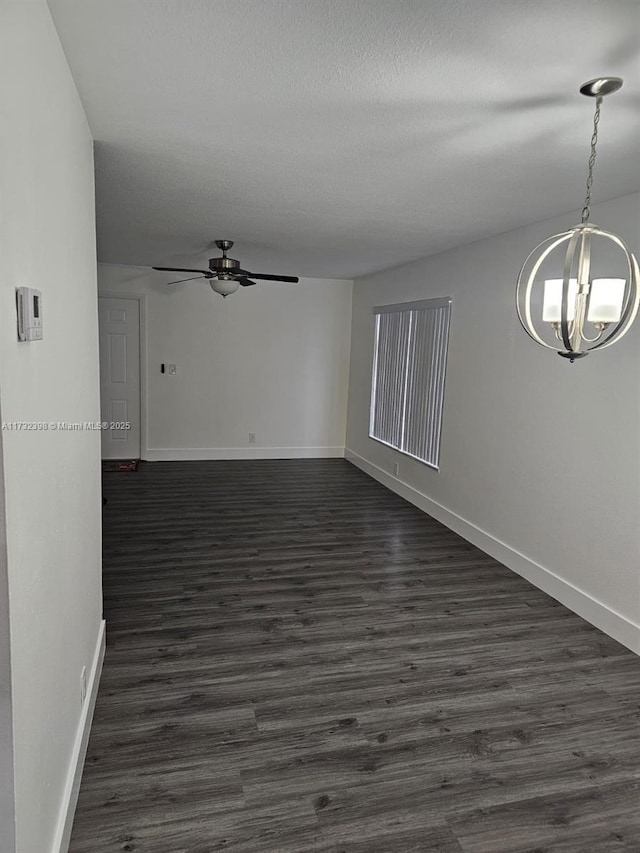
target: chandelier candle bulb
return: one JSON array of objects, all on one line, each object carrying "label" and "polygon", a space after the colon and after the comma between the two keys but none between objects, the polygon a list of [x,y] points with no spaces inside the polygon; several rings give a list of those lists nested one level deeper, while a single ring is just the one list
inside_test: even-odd
[{"label": "chandelier candle bulb", "polygon": [[[563,279],[550,279],[544,281],[543,322],[560,323],[561,318],[563,283]],[[569,281],[567,312],[567,317],[568,321],[573,321],[575,316],[575,309],[576,297],[578,290],[577,279],[573,278]]]},{"label": "chandelier candle bulb", "polygon": [[617,323],[621,317],[626,283],[626,279],[612,278],[603,278],[593,280],[591,291],[587,318],[590,323]]}]

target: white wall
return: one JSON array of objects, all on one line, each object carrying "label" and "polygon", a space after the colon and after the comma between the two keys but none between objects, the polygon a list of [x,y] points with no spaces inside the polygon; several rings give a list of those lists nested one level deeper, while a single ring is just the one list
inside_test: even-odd
[{"label": "white wall", "polygon": [[[343,455],[346,425],[352,285],[349,281],[302,279],[298,285],[268,282],[239,290],[225,299],[214,293],[206,282],[193,281],[167,289],[166,282],[181,277],[137,267],[100,264],[98,269],[99,293],[145,295],[147,372],[147,453],[148,460]],[[161,363],[176,363],[178,373],[173,376],[159,372]],[[248,433],[256,433],[255,446],[248,443]]]},{"label": "white wall", "polygon": [[[0,404],[3,422],[93,421],[99,419],[97,326],[92,139],[45,0],[18,0],[2,4],[1,134],[0,235]],[[101,512],[99,440],[98,432],[3,431],[2,438],[6,524],[6,559],[0,568],[8,576],[15,797],[16,840],[18,853],[49,853],[57,848],[66,812],[81,730],[80,673],[84,665],[90,673],[101,628]],[[22,284],[43,290],[44,341],[19,344],[16,334],[15,288]],[[8,825],[0,828],[1,853],[13,851]]]},{"label": "white wall", "polygon": [[[540,240],[575,223],[572,215],[540,223],[356,281],[354,288],[350,386],[347,439],[348,456],[371,473],[640,653],[640,322],[617,345],[572,364],[529,340],[519,325],[514,308],[515,281],[522,261]],[[445,295],[454,296],[443,423],[441,469],[439,473],[368,438],[374,305]],[[619,234],[636,253],[639,248],[640,194],[593,206],[592,221]],[[398,479],[388,476],[397,460],[400,466]]]},{"label": "white wall", "polygon": [[[0,432],[0,850],[10,853],[15,849],[14,767],[11,674],[9,618],[8,576],[6,545],[6,519],[4,501],[4,483],[2,442],[2,432]],[[0,409],[0,423],[3,417]]]}]

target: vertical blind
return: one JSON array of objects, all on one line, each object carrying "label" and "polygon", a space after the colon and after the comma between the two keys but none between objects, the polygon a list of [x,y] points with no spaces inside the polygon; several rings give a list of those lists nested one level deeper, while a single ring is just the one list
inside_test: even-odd
[{"label": "vertical blind", "polygon": [[369,436],[434,467],[439,467],[440,440],[451,305],[450,297],[375,307],[375,340]]}]

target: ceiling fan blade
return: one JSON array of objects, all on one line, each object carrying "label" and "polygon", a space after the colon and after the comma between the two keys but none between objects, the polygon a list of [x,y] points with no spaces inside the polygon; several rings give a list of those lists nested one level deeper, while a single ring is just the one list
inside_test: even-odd
[{"label": "ceiling fan blade", "polygon": [[189,272],[198,273],[203,276],[208,277],[212,277],[213,275],[210,271],[206,271],[197,269],[179,268],[163,267],[157,267],[153,266],[152,269],[160,271],[185,272]]},{"label": "ceiling fan blade", "polygon": [[257,283],[254,281],[250,280],[245,276],[237,276],[235,280],[242,286],[249,286],[254,285]]},{"label": "ceiling fan blade", "polygon": [[295,283],[299,283],[299,278],[295,276],[283,276],[267,274],[261,274],[248,272],[243,270],[243,274],[259,280],[276,281]]},{"label": "ceiling fan blade", "polygon": [[204,280],[207,278],[201,275],[200,276],[192,277],[184,279],[168,282],[165,286],[170,286],[194,280]]}]

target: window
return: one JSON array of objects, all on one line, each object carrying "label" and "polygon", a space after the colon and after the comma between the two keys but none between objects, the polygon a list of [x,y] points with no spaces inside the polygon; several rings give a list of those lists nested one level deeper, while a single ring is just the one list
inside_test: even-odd
[{"label": "window", "polygon": [[375,307],[375,338],[369,436],[435,468],[439,467],[440,438],[451,305],[451,298],[445,298]]}]

